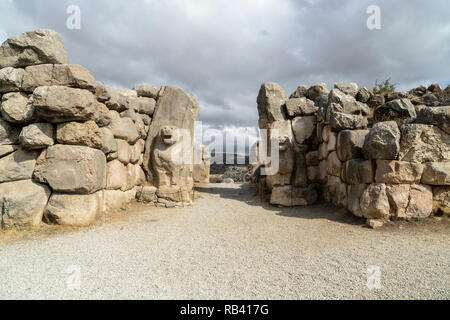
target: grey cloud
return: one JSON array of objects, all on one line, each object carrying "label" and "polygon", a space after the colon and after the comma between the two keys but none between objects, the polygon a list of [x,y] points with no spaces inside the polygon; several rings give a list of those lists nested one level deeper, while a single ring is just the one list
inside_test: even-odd
[{"label": "grey cloud", "polygon": [[[450,22],[448,18],[450,3],[446,0],[424,1],[354,0],[332,1],[314,0],[222,1],[191,0],[145,1],[80,0],[76,1],[15,0],[0,3],[0,37],[6,38],[34,28],[52,28],[62,34],[72,63],[81,64],[91,70],[98,80],[117,87],[131,87],[144,81],[158,85],[167,84],[181,87],[193,93],[201,102],[201,120],[214,127],[223,128],[228,126],[247,127],[257,126],[256,98],[261,82],[277,81],[286,89],[288,96],[300,83],[309,84],[324,81],[331,87],[334,82],[352,80],[363,86],[372,87],[376,79],[382,80],[389,77],[405,90],[422,83],[438,82],[446,86],[450,77]],[[82,12],[82,30],[67,30],[65,23],[67,18],[66,9],[70,4],[80,5]],[[374,3],[381,7],[382,29],[371,31],[366,28],[366,8]]]}]

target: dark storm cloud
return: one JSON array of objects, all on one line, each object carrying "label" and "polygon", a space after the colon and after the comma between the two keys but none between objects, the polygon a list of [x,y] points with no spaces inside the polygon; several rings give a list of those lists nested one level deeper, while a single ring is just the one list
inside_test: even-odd
[{"label": "dark storm cloud", "polygon": [[[286,89],[288,96],[300,83],[309,84],[324,80],[329,86],[338,81],[357,81],[360,85],[372,87],[376,79],[385,80],[388,76],[404,90],[422,83],[440,82],[443,86],[450,81],[450,21],[448,17],[450,4],[447,0],[425,1],[414,0],[402,1],[349,1],[310,1],[266,0],[240,1],[179,0],[95,1],[6,0],[0,3],[0,40],[36,28],[52,28],[62,35],[72,63],[80,64],[88,68],[99,81],[118,87],[131,87],[140,82],[176,85],[193,93],[201,102],[201,119],[211,126],[221,128],[228,126],[253,127],[257,125],[256,97],[261,83],[267,81],[277,81]],[[72,4],[80,6],[82,15],[82,30],[66,29],[66,8]],[[381,9],[381,30],[368,30],[366,26],[368,5],[379,5]]]}]

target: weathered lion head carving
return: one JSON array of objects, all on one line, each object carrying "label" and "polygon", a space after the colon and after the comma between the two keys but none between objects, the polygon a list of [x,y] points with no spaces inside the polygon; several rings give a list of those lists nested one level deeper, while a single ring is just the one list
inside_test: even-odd
[{"label": "weathered lion head carving", "polygon": [[162,142],[167,145],[172,145],[176,143],[178,140],[178,139],[175,135],[176,127],[172,126],[165,126],[161,128],[160,135]]},{"label": "weathered lion head carving", "polygon": [[285,151],[291,146],[291,142],[289,137],[287,136],[278,136],[277,138],[279,145],[279,149],[281,152]]}]

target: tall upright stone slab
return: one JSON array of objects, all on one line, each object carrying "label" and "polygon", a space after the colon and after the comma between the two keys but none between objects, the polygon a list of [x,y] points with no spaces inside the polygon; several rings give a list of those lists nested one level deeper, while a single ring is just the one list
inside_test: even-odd
[{"label": "tall upright stone slab", "polygon": [[[148,135],[145,148],[144,159],[144,168],[146,172],[148,182],[158,188],[163,187],[171,194],[178,194],[170,191],[175,190],[182,190],[179,197],[186,198],[186,195],[181,195],[184,191],[188,193],[192,190],[193,182],[193,165],[194,161],[193,156],[194,134],[195,125],[199,115],[199,104],[195,97],[179,88],[168,86],[164,86],[159,92],[152,123]],[[191,159],[190,163],[176,163],[178,159],[174,159],[173,155],[174,148],[178,147],[183,142],[184,151],[190,151],[190,155]],[[177,137],[178,128],[189,134],[189,136]],[[184,199],[175,199],[171,196],[169,200],[181,202]]]}]

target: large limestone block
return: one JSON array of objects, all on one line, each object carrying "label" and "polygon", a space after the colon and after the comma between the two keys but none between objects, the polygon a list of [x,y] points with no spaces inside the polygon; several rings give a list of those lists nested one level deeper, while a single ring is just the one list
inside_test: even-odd
[{"label": "large limestone block", "polygon": [[433,187],[433,212],[436,214],[444,213],[442,214],[450,215],[450,189],[449,185],[444,187]]},{"label": "large limestone block", "polygon": [[338,177],[340,177],[341,176],[342,164],[338,157],[336,152],[334,150],[328,157],[328,174],[331,175]]},{"label": "large limestone block", "polygon": [[35,183],[30,180],[22,180],[24,181],[9,182],[0,184],[0,210],[2,226],[6,228],[19,228],[33,226],[38,226],[42,220],[43,214],[47,204],[48,199],[50,195],[50,190],[47,186]]},{"label": "large limestone block", "polygon": [[37,158],[39,154],[38,152],[31,152],[21,149],[20,149],[7,156],[0,159],[0,183],[5,182],[9,182],[23,180],[28,180],[32,178],[33,172],[35,168]]},{"label": "large limestone block", "polygon": [[339,112],[350,115],[356,115],[361,113],[360,104],[356,101],[355,97],[347,94],[338,89],[333,89],[329,95],[329,106],[330,112],[332,111]]},{"label": "large limestone block", "polygon": [[369,159],[396,160],[399,153],[400,147],[400,132],[397,125],[394,121],[389,121],[387,122],[380,122],[374,125],[365,139],[363,150],[365,157]]},{"label": "large limestone block", "polygon": [[113,212],[117,210],[125,208],[127,204],[131,202],[132,198],[131,196],[130,198],[130,193],[126,191],[116,190],[104,190],[104,204],[105,212]]},{"label": "large limestone block", "polygon": [[187,185],[185,186],[163,186],[158,188],[157,193],[158,198],[159,198],[170,201],[170,202],[183,203],[191,203],[193,198],[192,191],[192,185]]},{"label": "large limestone block", "polygon": [[285,92],[278,83],[270,82],[262,84],[261,88],[259,92],[257,100],[259,116],[259,125],[261,129],[267,129],[269,124],[275,121],[279,121],[286,120],[287,118],[286,106],[285,106],[287,99]]},{"label": "large limestone block", "polygon": [[46,123],[35,123],[30,125],[23,128],[19,136],[19,140],[22,146],[27,149],[44,149],[50,146],[54,145],[54,129],[52,124]]},{"label": "large limestone block", "polygon": [[337,152],[339,159],[343,162],[353,159],[359,158],[363,158],[363,148],[366,137],[370,130],[344,130],[339,133],[337,141]]},{"label": "large limestone block", "polygon": [[12,93],[8,93],[3,95],[1,101],[1,109],[0,107],[1,114],[6,121],[13,123],[19,123],[21,124],[29,122],[35,118],[35,109],[29,96],[23,93],[14,92]]},{"label": "large limestone block", "polygon": [[193,178],[195,183],[204,184],[208,184],[210,180],[210,169],[211,155],[208,147],[205,145],[199,144],[201,145],[196,145],[194,151],[196,152],[195,157],[195,161],[193,174]]},{"label": "large limestone block", "polygon": [[419,124],[408,124],[402,126],[401,130],[402,132],[402,137],[400,147],[399,160],[422,163],[429,162],[442,162],[450,160],[450,136],[437,127],[435,126]]},{"label": "large limestone block", "polygon": [[364,87],[360,89],[359,90],[356,96],[357,101],[359,101],[363,103],[367,103],[371,98],[374,95],[372,91]]},{"label": "large limestone block", "polygon": [[9,67],[24,67],[32,65],[45,64],[49,63],[54,64],[67,64],[69,59],[66,51],[64,47],[62,39],[59,34],[52,30],[44,29],[40,29],[38,30],[30,31],[9,39],[0,46],[0,68]]},{"label": "large limestone block", "polygon": [[315,116],[309,116],[305,117],[296,117],[292,122],[292,128],[295,138],[296,142],[299,144],[303,144],[307,141],[306,140],[310,139],[314,136],[317,120]]},{"label": "large limestone block", "polygon": [[305,96],[300,98],[289,99],[286,103],[286,106],[287,112],[290,117],[307,116],[309,116],[314,115],[315,111],[315,106],[314,101],[309,100]]},{"label": "large limestone block", "polygon": [[102,145],[101,150],[106,154],[116,153],[118,150],[117,143],[112,132],[109,128],[104,127],[100,128],[100,129],[102,140]]},{"label": "large limestone block", "polygon": [[423,184],[439,186],[450,185],[450,162],[431,162],[424,164],[424,169],[422,179]]},{"label": "large limestone block", "polygon": [[133,144],[139,139],[140,135],[135,124],[131,118],[126,117],[122,117],[115,111],[110,111],[111,121],[108,127],[112,132],[115,138],[118,139],[126,140],[128,143]]},{"label": "large limestone block", "polygon": [[118,159],[121,162],[126,165],[131,162],[130,161],[132,156],[132,152],[133,152],[132,148],[125,140],[117,139],[116,139]]},{"label": "large limestone block", "polygon": [[323,160],[319,163],[318,180],[321,183],[326,183],[328,176],[328,162],[327,160]]},{"label": "large limestone block", "polygon": [[312,151],[307,153],[306,156],[306,164],[309,166],[318,166],[319,162],[319,153],[316,149],[316,151]]},{"label": "large limestone block", "polygon": [[341,83],[336,83],[334,87],[342,92],[347,95],[349,95],[355,98],[358,92],[358,86],[356,83],[352,82],[339,82]]},{"label": "large limestone block", "polygon": [[68,194],[53,193],[49,200],[45,215],[49,222],[67,226],[87,226],[93,223],[97,217],[105,212],[103,191],[102,190],[95,193],[86,195]]},{"label": "large limestone block", "polygon": [[20,129],[19,127],[9,123],[0,118],[0,145],[11,145],[18,144],[19,141]]},{"label": "large limestone block", "polygon": [[363,116],[359,115],[355,115],[339,112],[335,112],[331,115],[330,124],[332,130],[337,132],[343,130],[348,130],[365,129],[368,124],[367,118]]},{"label": "large limestone block", "polygon": [[56,137],[57,141],[61,144],[73,145],[77,145],[84,146],[92,148],[101,149],[102,147],[102,134],[100,129],[94,121],[89,121],[85,122],[70,122],[59,124],[58,123]]},{"label": "large limestone block", "polygon": [[306,95],[308,99],[315,101],[317,99],[322,95],[327,94],[328,96],[329,92],[329,91],[326,84],[322,82],[314,85],[309,88]]},{"label": "large limestone block", "polygon": [[386,185],[376,183],[368,186],[363,193],[360,200],[360,205],[363,217],[370,219],[389,219],[390,215],[390,207],[388,197],[386,191]]},{"label": "large limestone block", "polygon": [[127,175],[128,173],[125,165],[118,160],[113,160],[115,161],[108,162],[106,168],[106,180],[107,178],[106,187],[109,190],[113,190],[126,189],[127,179]]},{"label": "large limestone block", "polygon": [[425,107],[421,109],[415,122],[415,123],[422,124],[433,125],[439,128],[446,133],[450,135],[450,106],[443,106],[441,107]]},{"label": "large limestone block", "polygon": [[366,184],[355,184],[353,185],[348,185],[347,189],[348,197],[348,204],[347,206],[348,210],[358,217],[362,217],[363,213],[360,204],[360,200],[362,196],[368,185]]},{"label": "large limestone block", "polygon": [[270,204],[282,206],[286,207],[299,206],[305,206],[313,204],[317,201],[318,197],[317,191],[311,188],[294,188],[288,185],[289,186],[280,186],[274,187],[272,191],[270,200]]},{"label": "large limestone block", "polygon": [[306,145],[297,145],[294,147],[295,155],[295,160],[293,178],[292,184],[296,187],[302,187],[307,186],[308,182],[307,176],[306,157],[306,153],[308,146]]},{"label": "large limestone block", "polygon": [[138,97],[146,97],[155,99],[158,95],[159,89],[155,86],[151,84],[147,83],[140,83],[142,84],[138,84],[134,89],[137,93]]},{"label": "large limestone block", "polygon": [[18,69],[10,67],[5,67],[7,68],[0,69],[0,94],[11,92],[17,92],[21,90],[24,75],[25,71],[22,69]]},{"label": "large limestone block", "polygon": [[144,114],[150,116],[151,116],[155,113],[154,112],[156,105],[156,100],[152,98],[140,97],[137,100],[137,112],[141,113],[139,114]]},{"label": "large limestone block", "polygon": [[[195,97],[176,87],[164,86],[159,93],[158,99],[154,114],[152,123],[148,132],[145,148],[144,161],[144,167],[149,183],[152,184],[157,181],[156,171],[151,169],[151,152],[155,152],[154,148],[160,142],[160,136],[163,128],[171,128],[182,129],[185,133],[190,135],[190,137],[184,136],[182,140],[177,142],[184,144],[183,151],[192,153],[192,161],[185,161],[190,163],[185,163],[181,174],[183,182],[180,184],[193,184],[192,176],[193,168],[193,158],[194,134],[195,124],[198,119],[199,113],[199,104]],[[174,145],[166,145],[161,148],[170,149]]]},{"label": "large limestone block", "polygon": [[93,94],[87,90],[71,88],[60,86],[43,86],[35,89],[33,93],[33,103],[39,116],[49,122],[56,123],[75,121],[82,121],[95,120],[96,113],[96,109],[99,104]]},{"label": "large limestone block", "polygon": [[14,152],[20,148],[20,146],[18,145],[0,145],[0,158],[1,158],[10,154]]},{"label": "large limestone block", "polygon": [[140,188],[137,193],[136,196],[137,201],[147,203],[155,202],[159,199],[157,199],[156,191],[157,193],[157,188],[152,186],[144,186]]},{"label": "large limestone block", "polygon": [[331,152],[336,151],[337,145],[337,133],[335,132],[329,132],[327,147],[328,151]]},{"label": "large limestone block", "polygon": [[404,184],[398,185],[387,185],[386,190],[391,207],[391,211],[393,216],[400,219],[423,219],[428,217],[432,214],[433,208],[433,195],[432,188],[428,186],[413,184],[414,185]]},{"label": "large limestone block", "polygon": [[37,87],[44,86],[66,86],[75,88],[86,89],[94,92],[97,86],[95,79],[89,71],[80,65],[58,64],[41,64],[43,65],[38,65],[26,67],[22,85],[22,90],[29,92],[33,92]]},{"label": "large limestone block", "polygon": [[290,99],[292,99],[306,97],[308,89],[308,87],[304,85],[299,85],[295,91],[291,94]]},{"label": "large limestone block", "polygon": [[82,146],[55,145],[47,149],[46,155],[39,160],[34,173],[34,177],[39,181],[49,184],[55,192],[74,194],[91,194],[106,187],[106,156],[99,150],[94,149]]},{"label": "large limestone block", "polygon": [[375,109],[374,116],[374,121],[377,122],[390,121],[394,121],[400,126],[405,122],[410,122],[415,120],[417,116],[414,106],[409,99],[395,99],[397,100],[390,101],[383,105]]},{"label": "large limestone block", "polygon": [[340,178],[335,176],[329,175],[328,178],[326,186],[326,193],[329,193],[326,196],[334,205],[346,208],[348,204],[347,187],[347,186]]},{"label": "large limestone block", "polygon": [[375,179],[377,183],[400,184],[416,183],[420,183],[423,171],[423,167],[421,164],[409,162],[399,161],[377,160],[376,165],[377,163],[376,175]]},{"label": "large limestone block", "polygon": [[311,166],[307,167],[307,177],[309,182],[314,182],[318,181],[319,170],[319,166]]},{"label": "large limestone block", "polygon": [[374,170],[373,165],[371,160],[357,159],[353,159],[344,163],[342,173],[342,178],[346,183],[351,184],[369,184],[373,182],[374,176]]}]

